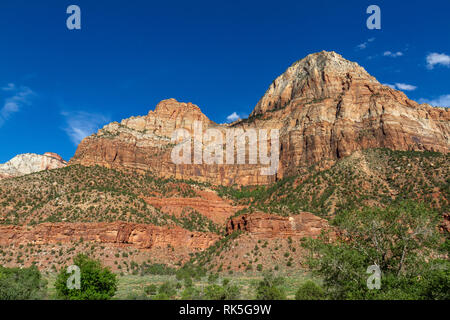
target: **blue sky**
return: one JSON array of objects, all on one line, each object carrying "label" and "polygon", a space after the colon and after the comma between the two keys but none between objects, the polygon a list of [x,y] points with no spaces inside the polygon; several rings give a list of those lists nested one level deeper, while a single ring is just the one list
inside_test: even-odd
[{"label": "blue sky", "polygon": [[[319,1],[230,1],[164,1],[42,0],[38,1],[2,0],[0,4],[0,38],[2,45],[0,52],[0,162],[5,162],[17,154],[29,152],[39,153],[56,152],[68,160],[73,156],[78,141],[110,121],[119,121],[130,116],[147,114],[161,99],[172,98],[197,104],[208,117],[219,123],[226,122],[229,114],[248,115],[273,80],[295,61],[317,51],[332,50],[361,65],[381,82],[396,86],[413,99],[438,104],[450,104],[450,2],[446,0],[408,1]],[[81,30],[68,30],[66,26],[66,7],[76,3],[81,9]],[[376,3],[381,9],[381,30],[369,30],[366,26],[366,7]]]}]

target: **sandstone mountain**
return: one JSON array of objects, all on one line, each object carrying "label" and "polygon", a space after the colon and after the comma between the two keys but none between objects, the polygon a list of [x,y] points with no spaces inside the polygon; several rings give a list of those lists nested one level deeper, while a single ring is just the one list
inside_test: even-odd
[{"label": "sandstone mountain", "polygon": [[[239,120],[231,124],[217,124],[207,118],[196,105],[170,99],[162,101],[146,115],[111,123],[82,141],[68,165],[56,154],[34,155],[20,155],[1,167],[0,173],[7,177],[22,176],[0,180],[0,265],[24,267],[35,263],[40,269],[51,271],[53,267],[67,264],[75,254],[87,251],[117,272],[137,273],[136,264],[144,272],[150,263],[163,264],[170,268],[178,268],[188,262],[215,272],[246,272],[259,263],[266,269],[278,267],[285,271],[304,269],[307,254],[301,244],[303,238],[313,238],[324,232],[340,236],[333,219],[345,210],[356,211],[366,207],[387,207],[397,205],[406,199],[427,204],[442,218],[440,230],[448,235],[449,209],[450,114],[448,110],[414,102],[402,93],[381,84],[361,67],[333,52],[320,52],[309,56],[295,63],[273,82],[248,119]],[[278,129],[280,134],[280,160],[277,174],[270,176],[261,175],[260,164],[174,164],[170,158],[173,147],[172,135],[178,128],[194,133],[197,122],[202,122],[202,132],[211,127],[223,132],[232,129],[240,130],[235,139],[243,141],[246,129]]]},{"label": "sandstone mountain", "polygon": [[[337,53],[321,51],[296,62],[274,81],[256,106],[248,119],[241,120],[229,125],[218,125],[209,120],[195,104],[178,102],[172,99],[162,101],[147,116],[131,118],[109,124],[97,133],[83,140],[70,164],[99,165],[111,168],[129,168],[139,171],[150,171],[161,177],[174,177],[180,179],[191,179],[225,185],[239,184],[244,185],[267,184],[299,172],[307,166],[327,160],[332,163],[359,150],[382,147],[398,150],[436,151],[447,153],[450,148],[450,113],[447,109],[414,102],[403,93],[381,84],[356,63],[348,61]],[[194,121],[203,121],[203,129],[214,127],[223,130],[229,128],[240,129],[280,129],[280,162],[276,175],[260,175],[260,165],[248,164],[244,165],[216,164],[176,165],[170,160],[172,134],[175,129],[184,128],[192,132]]]},{"label": "sandstone mountain", "polygon": [[41,155],[31,153],[21,154],[16,156],[12,159],[4,164],[0,164],[0,179],[3,178],[15,177],[24,175],[44,170],[54,169],[63,167],[67,165],[67,162],[62,159],[58,154],[48,152]]}]

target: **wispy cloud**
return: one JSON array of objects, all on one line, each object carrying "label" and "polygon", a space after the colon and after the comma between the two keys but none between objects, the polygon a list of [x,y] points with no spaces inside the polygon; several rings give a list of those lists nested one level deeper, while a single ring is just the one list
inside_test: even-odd
[{"label": "wispy cloud", "polygon": [[4,124],[6,120],[10,118],[11,115],[19,111],[24,106],[31,104],[31,99],[35,94],[31,89],[25,86],[18,86],[13,83],[8,83],[6,86],[1,88],[1,90],[10,94],[10,96],[5,99],[2,107],[0,110],[0,128]]},{"label": "wispy cloud", "polygon": [[446,107],[450,107],[450,94],[446,94],[448,95],[442,95],[434,99],[423,99],[425,98],[419,99],[419,103],[427,103],[433,106]]},{"label": "wispy cloud", "polygon": [[357,49],[362,50],[366,48],[367,48],[368,44],[374,41],[376,39],[374,38],[369,38],[368,40],[358,45],[357,44]]},{"label": "wispy cloud", "polygon": [[396,83],[395,85],[397,89],[407,91],[412,91],[417,89],[417,86],[412,85],[408,84],[400,83]]},{"label": "wispy cloud", "polygon": [[401,90],[406,91],[412,91],[417,89],[417,86],[412,85],[403,83],[398,83],[392,84],[384,83],[382,84],[390,87],[393,89]]},{"label": "wispy cloud", "polygon": [[60,113],[65,119],[67,125],[63,128],[73,143],[77,145],[86,137],[94,133],[102,126],[106,124],[111,121],[109,116],[106,116],[102,114],[86,112],[84,111],[72,111],[70,112],[64,111]]},{"label": "wispy cloud", "polygon": [[5,91],[12,91],[16,89],[16,85],[13,83],[9,83],[4,87],[2,87],[2,90]]},{"label": "wispy cloud", "polygon": [[398,52],[385,51],[383,54],[383,56],[392,57],[394,58],[399,57],[404,55],[403,52],[398,51]]},{"label": "wispy cloud", "polygon": [[442,54],[438,53],[431,53],[427,55],[426,59],[427,63],[427,67],[428,69],[432,69],[437,65],[441,65],[445,66],[450,67],[450,56],[443,53]]}]

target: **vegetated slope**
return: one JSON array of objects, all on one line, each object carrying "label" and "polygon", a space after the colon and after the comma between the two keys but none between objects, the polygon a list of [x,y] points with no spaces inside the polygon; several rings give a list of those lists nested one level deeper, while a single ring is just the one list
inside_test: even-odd
[{"label": "vegetated slope", "polygon": [[[394,151],[387,149],[373,149],[355,153],[351,156],[343,159],[327,169],[319,169],[320,165],[311,167],[308,172],[300,176],[286,178],[270,186],[248,187],[218,187],[219,195],[233,199],[237,204],[250,206],[237,212],[236,215],[249,214],[260,211],[286,216],[297,215],[306,210],[333,221],[334,217],[344,210],[351,211],[373,206],[386,207],[399,205],[404,200],[423,202],[444,216],[442,224],[448,223],[449,201],[449,179],[450,162],[449,155],[431,152]],[[289,274],[307,269],[305,262],[307,255],[302,246],[302,238],[286,237],[264,238],[257,234],[237,232],[227,236],[205,251],[196,253],[190,262],[194,265],[202,266],[208,270],[233,274],[237,273],[274,270]],[[270,224],[262,226],[271,231]],[[449,236],[447,231],[444,236]]]},{"label": "vegetated slope", "polygon": [[442,213],[449,212],[450,180],[450,155],[434,152],[394,151],[387,149],[372,149],[355,153],[324,170],[317,170],[316,166],[312,166],[304,174],[283,179],[270,186],[220,188],[219,194],[234,199],[237,204],[249,204],[249,208],[240,211],[239,213],[255,211],[261,211],[284,215],[296,214],[302,211],[308,211],[320,216],[330,218],[343,209],[351,210],[367,206],[387,206],[399,201],[407,199],[424,202]]},{"label": "vegetated slope", "polygon": [[198,191],[204,189],[205,185],[197,183],[169,180],[156,179],[149,175],[143,175],[131,172],[122,172],[98,166],[88,167],[73,165],[65,168],[40,172],[16,178],[0,181],[0,220],[2,224],[33,225],[48,222],[112,222],[119,221],[160,225],[178,225],[189,230],[219,232],[218,226],[208,219],[197,212],[191,210],[189,215],[176,216],[167,214],[146,203],[142,196],[161,197],[180,197],[187,198],[196,196]]},{"label": "vegetated slope", "polygon": [[[119,171],[98,166],[88,167],[76,165],[0,181],[0,219],[4,225],[24,225],[29,227],[46,222],[87,223],[120,221],[173,227],[178,226],[191,231],[199,231],[206,236],[208,232],[223,234],[224,226],[213,222],[204,215],[189,207],[189,201],[180,215],[166,213],[146,202],[145,198],[158,199],[193,199],[215,189],[219,197],[233,199],[236,203],[229,215],[261,211],[286,216],[295,215],[305,211],[331,219],[342,210],[351,210],[369,206],[389,206],[405,199],[425,202],[442,214],[449,213],[449,154],[429,152],[394,151],[386,149],[374,149],[356,153],[325,169],[320,165],[312,166],[302,175],[286,178],[270,186],[250,187],[220,187],[188,181],[158,179],[150,175]],[[152,255],[152,262],[167,264],[173,267],[181,266],[191,255],[191,263],[215,272],[235,273],[256,272],[267,270],[277,270],[290,273],[307,268],[304,264],[305,253],[302,247],[300,238],[274,235],[269,238],[249,232],[228,235],[204,252],[183,250],[182,243],[176,248],[166,246],[150,249],[139,250],[132,259],[142,264]],[[3,247],[3,261],[7,261],[8,265],[28,265],[32,259],[41,268],[49,268],[68,260],[75,252],[83,252],[85,244],[73,245],[67,244],[32,245],[36,253],[27,257],[27,253],[18,250],[18,245]],[[136,269],[120,269],[118,265],[125,264],[116,256],[129,251],[129,243],[118,247],[100,243],[104,248],[95,255],[117,271],[134,273]],[[271,220],[260,226],[273,231]],[[52,253],[61,246],[65,250],[61,256]]]}]

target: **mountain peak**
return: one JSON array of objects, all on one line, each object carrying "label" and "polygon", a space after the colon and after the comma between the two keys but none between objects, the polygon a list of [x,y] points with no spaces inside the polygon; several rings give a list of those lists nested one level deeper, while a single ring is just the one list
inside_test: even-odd
[{"label": "mountain peak", "polygon": [[161,101],[157,104],[154,111],[150,111],[148,115],[166,115],[177,116],[181,114],[185,115],[186,114],[195,114],[199,115],[199,114],[203,115],[203,114],[198,106],[190,102],[180,102],[173,98],[169,98]]},{"label": "mountain peak", "polygon": [[341,74],[350,73],[356,74],[361,77],[373,78],[366,70],[355,62],[350,61],[346,59],[341,55],[333,51],[323,51],[311,54],[310,54],[304,58],[295,62],[290,68],[294,67],[297,71],[303,68],[309,71],[315,70],[322,71],[333,72],[337,74]]},{"label": "mountain peak", "polygon": [[311,54],[302,59],[295,62],[281,75],[272,82],[265,94],[258,103],[251,115],[253,115],[276,109],[282,108],[287,105],[290,101],[297,100],[311,101],[329,98],[335,98],[341,95],[346,86],[353,82],[361,82],[379,84],[379,82],[364,69],[355,62],[350,61],[344,58],[339,54],[333,51],[323,51]]}]

